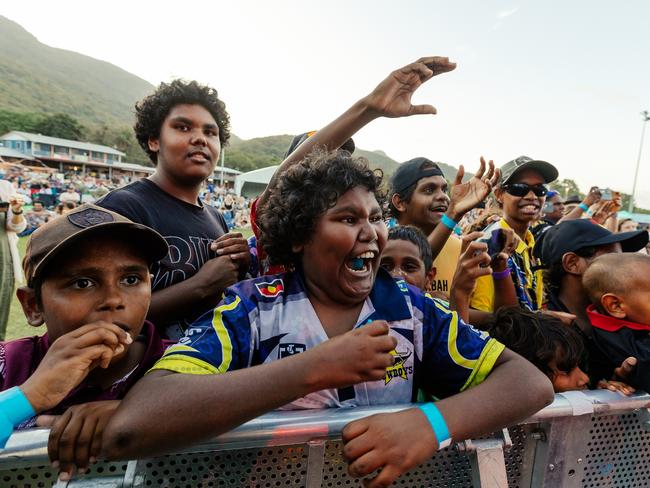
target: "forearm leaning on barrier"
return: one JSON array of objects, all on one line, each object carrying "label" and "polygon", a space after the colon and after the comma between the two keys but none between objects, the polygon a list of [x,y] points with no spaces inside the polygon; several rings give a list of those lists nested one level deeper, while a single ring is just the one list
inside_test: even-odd
[{"label": "forearm leaning on barrier", "polygon": [[498,359],[493,370],[484,382],[459,394],[436,403],[446,421],[453,439],[457,441],[475,437],[494,431],[507,425],[513,425],[525,419],[553,402],[553,390],[550,380],[533,365],[507,348]]},{"label": "forearm leaning on barrier", "polygon": [[284,405],[315,390],[306,373],[301,354],[268,364],[217,375],[193,375],[179,374],[163,371],[154,371],[138,382],[125,399],[106,429],[103,443],[105,455],[110,459],[140,458],[158,453],[168,452],[226,432],[247,421]]}]

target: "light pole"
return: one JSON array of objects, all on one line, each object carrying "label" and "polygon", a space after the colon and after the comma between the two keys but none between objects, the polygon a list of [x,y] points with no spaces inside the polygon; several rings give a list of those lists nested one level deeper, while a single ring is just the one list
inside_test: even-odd
[{"label": "light pole", "polygon": [[220,184],[223,189],[224,186],[224,173],[225,153],[225,148],[222,147],[221,152],[221,173]]},{"label": "light pole", "polygon": [[632,192],[629,203],[628,212],[632,213],[634,209],[634,203],[637,181],[641,158],[643,146],[646,123],[650,120],[650,113],[646,110],[640,113],[643,118],[642,131],[640,144],[637,162],[634,176]]}]

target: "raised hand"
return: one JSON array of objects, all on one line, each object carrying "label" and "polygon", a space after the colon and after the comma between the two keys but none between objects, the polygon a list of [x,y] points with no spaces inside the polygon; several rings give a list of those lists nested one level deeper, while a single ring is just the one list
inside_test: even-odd
[{"label": "raised hand", "polygon": [[[494,166],[494,162],[491,159],[488,164],[481,156],[479,169],[476,173],[470,180],[464,183],[462,181],[464,174],[464,166],[460,165],[457,175],[451,189],[450,194],[451,201],[448,212],[452,215],[453,220],[458,221],[467,212],[475,207],[487,197],[499,180],[500,174],[500,170]],[[486,166],[488,167],[487,173]]]},{"label": "raised hand", "polygon": [[414,92],[424,83],[436,75],[451,71],[457,67],[455,63],[449,61],[448,57],[424,57],[393,72],[384,80],[364,99],[367,106],[379,116],[395,118],[419,114],[437,114],[436,109],[431,105],[426,104],[420,105],[411,105],[411,98]]},{"label": "raised hand", "polygon": [[10,199],[9,203],[12,209],[12,212],[16,213],[20,213],[24,205],[24,201],[22,196],[18,195],[13,195]]},{"label": "raised hand", "polygon": [[601,225],[604,225],[607,220],[611,217],[615,215],[620,207],[615,200],[600,200],[589,209],[593,211],[592,220]]},{"label": "raised hand", "polygon": [[592,186],[594,187],[591,187],[587,195],[583,201],[583,203],[584,203],[589,207],[597,202],[601,199],[601,194],[600,189],[596,186]]}]

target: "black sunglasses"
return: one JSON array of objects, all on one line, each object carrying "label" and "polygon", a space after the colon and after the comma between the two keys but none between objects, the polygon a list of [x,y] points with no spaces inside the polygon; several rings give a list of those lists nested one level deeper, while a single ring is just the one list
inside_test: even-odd
[{"label": "black sunglasses", "polygon": [[531,185],[524,183],[515,183],[511,184],[503,185],[503,189],[508,193],[514,196],[519,197],[523,197],[531,191],[533,192],[535,196],[540,197],[547,195],[548,190],[545,186],[540,184],[536,185]]}]

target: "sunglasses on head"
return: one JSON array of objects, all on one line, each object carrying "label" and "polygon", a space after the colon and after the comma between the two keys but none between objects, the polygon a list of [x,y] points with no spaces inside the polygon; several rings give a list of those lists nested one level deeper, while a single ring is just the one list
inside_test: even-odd
[{"label": "sunglasses on head", "polygon": [[503,185],[503,189],[508,193],[514,196],[519,197],[523,197],[531,191],[533,192],[535,196],[540,197],[547,195],[548,190],[545,186],[540,184],[536,185],[531,185],[524,183],[515,183],[511,184]]}]

